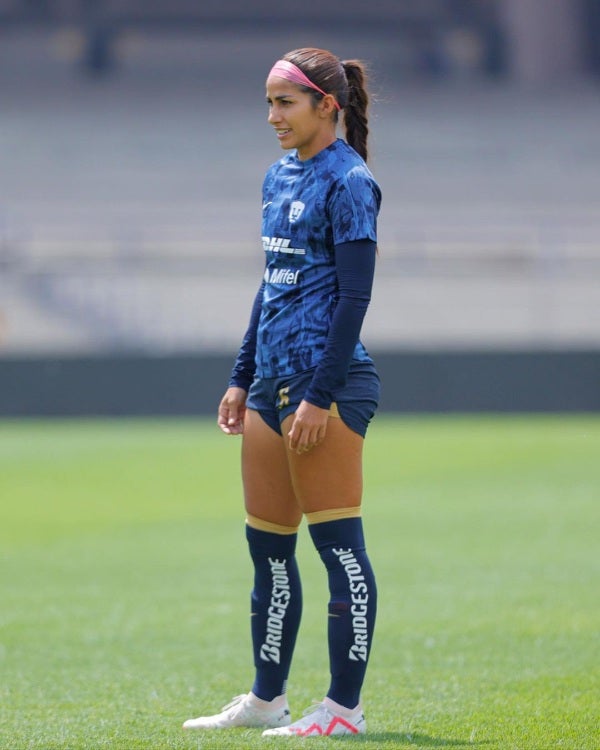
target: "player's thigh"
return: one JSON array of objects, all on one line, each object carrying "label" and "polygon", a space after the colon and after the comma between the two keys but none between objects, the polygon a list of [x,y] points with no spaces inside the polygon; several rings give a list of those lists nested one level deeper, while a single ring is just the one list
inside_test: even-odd
[{"label": "player's thigh", "polygon": [[298,505],[291,479],[284,440],[280,435],[267,425],[258,412],[252,409],[247,409],[244,422],[244,430],[242,448],[242,474],[246,511],[259,519],[286,526],[298,526],[301,520],[302,513]]},{"label": "player's thigh", "polygon": [[[340,418],[330,417],[328,421],[326,435],[322,443],[308,452],[300,454],[290,450],[286,443],[287,457],[296,498],[303,512],[307,513],[336,508],[357,507],[361,505],[363,483],[362,464],[363,438],[347,426]],[[282,430],[284,437],[289,432],[293,419],[292,414],[282,422]]]}]

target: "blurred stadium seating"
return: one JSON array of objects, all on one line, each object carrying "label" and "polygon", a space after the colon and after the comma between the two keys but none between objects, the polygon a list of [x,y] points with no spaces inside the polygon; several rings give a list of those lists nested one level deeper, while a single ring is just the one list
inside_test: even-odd
[{"label": "blurred stadium seating", "polygon": [[[181,30],[141,28],[134,24],[115,41],[113,76],[92,81],[76,66],[86,42],[75,26],[27,27],[3,0],[0,10],[5,26],[0,38],[1,147],[0,194],[0,353],[142,351],[162,353],[236,348],[261,271],[258,212],[262,174],[280,153],[266,122],[262,83],[272,61],[286,49],[307,44],[326,45],[343,56],[371,59],[377,92],[372,121],[372,166],[384,190],[380,227],[380,257],[374,298],[364,337],[372,348],[430,347],[597,347],[600,343],[600,151],[597,144],[600,113],[597,84],[587,82],[530,90],[484,79],[472,38],[450,48],[454,75],[447,86],[415,74],[414,51],[393,35],[281,28],[246,31],[235,28]],[[81,11],[81,3],[29,3],[50,17],[54,9]],[[217,3],[175,4],[208,10]],[[134,8],[135,3],[106,3],[106,7]]]}]

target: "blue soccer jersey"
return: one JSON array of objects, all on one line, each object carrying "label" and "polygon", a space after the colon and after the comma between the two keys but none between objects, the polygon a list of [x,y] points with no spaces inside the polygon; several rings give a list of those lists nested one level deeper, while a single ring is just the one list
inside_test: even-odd
[{"label": "blue soccer jersey", "polygon": [[[311,159],[300,161],[295,151],[285,156],[268,170],[263,185],[263,207],[262,238],[266,261],[262,304],[257,333],[256,358],[256,375],[264,378],[281,377],[316,367],[324,351],[333,313],[337,302],[337,282],[334,258],[334,245],[365,239],[376,242],[376,226],[381,197],[380,189],[362,158],[343,140],[339,139]],[[359,341],[353,355],[354,360],[369,361],[369,356]]]}]

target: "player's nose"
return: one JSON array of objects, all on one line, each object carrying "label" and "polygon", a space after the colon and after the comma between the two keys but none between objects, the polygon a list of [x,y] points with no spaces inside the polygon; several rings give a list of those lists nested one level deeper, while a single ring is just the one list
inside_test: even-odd
[{"label": "player's nose", "polygon": [[281,120],[280,116],[277,106],[271,106],[269,110],[268,119],[268,124],[275,124]]}]

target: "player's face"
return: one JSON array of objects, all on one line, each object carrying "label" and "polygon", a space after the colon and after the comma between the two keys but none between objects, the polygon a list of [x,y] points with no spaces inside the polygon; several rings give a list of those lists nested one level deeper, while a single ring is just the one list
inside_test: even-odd
[{"label": "player's face", "polygon": [[305,160],[311,158],[332,143],[336,137],[333,110],[332,97],[325,97],[315,108],[313,98],[296,84],[278,77],[269,77],[267,81],[267,100],[269,107],[268,121],[274,128],[282,149],[296,148],[300,159]]}]

